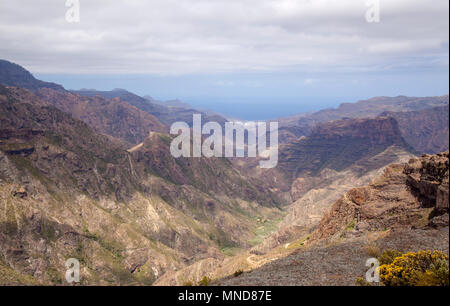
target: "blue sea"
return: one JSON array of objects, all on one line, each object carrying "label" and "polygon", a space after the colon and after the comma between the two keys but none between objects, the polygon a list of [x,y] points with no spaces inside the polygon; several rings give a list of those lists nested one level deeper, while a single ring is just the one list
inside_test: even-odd
[{"label": "blue sea", "polygon": [[338,107],[341,102],[353,102],[335,98],[320,99],[316,98],[282,98],[278,99],[274,98],[222,98],[218,97],[210,98],[183,97],[182,101],[188,103],[194,108],[202,110],[210,110],[222,114],[231,119],[252,120],[268,120],[291,116],[297,114],[318,111],[327,108],[333,108]]}]

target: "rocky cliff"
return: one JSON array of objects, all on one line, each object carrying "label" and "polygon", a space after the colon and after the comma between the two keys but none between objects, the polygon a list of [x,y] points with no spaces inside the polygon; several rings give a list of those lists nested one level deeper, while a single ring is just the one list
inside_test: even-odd
[{"label": "rocky cliff", "polygon": [[372,119],[357,119],[339,120],[321,124],[316,127],[312,132],[310,136],[300,139],[295,142],[285,145],[280,148],[280,156],[279,167],[290,174],[294,179],[306,175],[314,176],[322,170],[326,168],[338,171],[343,170],[359,161],[365,160],[382,152],[391,146],[395,146],[408,149],[409,147],[402,137],[397,123],[394,119],[387,117],[380,117]]},{"label": "rocky cliff", "polygon": [[394,118],[398,122],[403,138],[413,147],[415,151],[421,154],[434,154],[442,152],[449,149],[449,106],[447,105],[415,111],[403,112],[385,112],[381,115]]},{"label": "rocky cliff", "polygon": [[378,231],[386,229],[399,227],[403,228],[420,227],[439,223],[440,226],[448,226],[448,201],[449,159],[448,152],[432,156],[426,155],[419,159],[412,159],[406,164],[393,165],[387,168],[384,175],[376,179],[367,187],[352,189],[336,202],[328,213],[322,220],[317,230],[313,235],[313,239],[321,239],[335,235],[345,229],[351,223],[356,233],[368,231]]},{"label": "rocky cliff", "polygon": [[[359,101],[355,103],[342,103],[338,108],[325,109],[317,112],[306,114],[300,114],[295,116],[279,119],[280,125],[280,138],[283,143],[293,142],[300,137],[310,135],[316,125],[321,123],[335,120],[339,120],[347,118],[372,118],[380,116],[386,112],[394,113],[399,112],[414,112],[437,107],[444,107],[449,105],[449,98],[446,94],[445,96],[429,97],[407,97],[403,96],[393,97],[376,97],[371,99]],[[428,131],[426,126],[416,127],[416,134],[424,128],[423,132]],[[407,138],[407,134],[404,134],[405,138]],[[414,143],[410,143],[412,146]]]}]

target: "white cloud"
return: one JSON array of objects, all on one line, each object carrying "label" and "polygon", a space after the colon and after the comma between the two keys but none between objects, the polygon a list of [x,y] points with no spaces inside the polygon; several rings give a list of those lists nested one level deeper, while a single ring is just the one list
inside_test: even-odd
[{"label": "white cloud", "polygon": [[312,78],[308,78],[304,80],[303,84],[306,85],[312,85],[317,83],[320,81],[317,79]]},{"label": "white cloud", "polygon": [[81,23],[66,23],[65,18],[66,9],[64,0],[27,1],[23,0],[0,0],[0,57],[18,62],[35,72],[44,73],[145,73],[170,74],[232,72],[241,71],[276,71],[290,69],[301,69],[305,71],[315,71],[365,69],[371,70],[410,66],[414,66],[418,58],[426,58],[431,64],[448,66],[448,0],[381,0],[381,23],[371,25],[365,21],[366,0],[153,0],[149,1],[127,0],[81,0]]}]

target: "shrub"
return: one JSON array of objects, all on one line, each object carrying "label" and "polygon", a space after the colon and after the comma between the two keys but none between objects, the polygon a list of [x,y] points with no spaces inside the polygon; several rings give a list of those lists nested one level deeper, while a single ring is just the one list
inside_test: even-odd
[{"label": "shrub", "polygon": [[238,270],[234,272],[234,277],[237,277],[243,274],[243,270]]},{"label": "shrub", "polygon": [[209,286],[209,285],[211,281],[211,279],[210,279],[206,276],[204,276],[202,280],[199,280],[201,281],[197,284],[200,286]]},{"label": "shrub", "polygon": [[355,229],[356,223],[356,222],[357,221],[353,220],[347,224],[346,229],[347,231],[351,231]]},{"label": "shrub", "polygon": [[403,255],[400,251],[394,250],[387,250],[382,253],[382,254],[378,256],[378,259],[380,266],[383,265],[389,265],[393,263],[394,259]]},{"label": "shrub", "polygon": [[358,277],[356,280],[355,284],[358,286],[372,286],[372,284],[367,281],[363,278],[362,277]]},{"label": "shrub", "polygon": [[365,247],[365,249],[366,253],[370,256],[374,258],[378,258],[380,255],[380,249],[374,244],[370,244]]},{"label": "shrub", "polygon": [[[416,253],[408,253],[395,257],[390,264],[385,264],[380,266],[380,279],[383,284],[387,286],[449,286],[449,279],[448,256],[439,251],[420,251]],[[387,254],[383,260],[390,261],[390,258]],[[390,256],[395,256],[393,251]]]}]

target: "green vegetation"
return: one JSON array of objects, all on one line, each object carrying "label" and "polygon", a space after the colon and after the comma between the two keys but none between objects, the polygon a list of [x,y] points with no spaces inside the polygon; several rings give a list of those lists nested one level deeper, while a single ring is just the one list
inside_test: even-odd
[{"label": "green vegetation", "polygon": [[46,273],[49,278],[51,283],[54,284],[62,284],[63,282],[61,275],[61,274],[59,271],[52,267],[48,267],[50,268],[47,268]]},{"label": "green vegetation", "polygon": [[241,252],[241,248],[233,247],[224,247],[219,250],[226,256],[235,256],[240,250]]},{"label": "green vegetation", "polygon": [[420,251],[416,253],[409,253],[403,254],[394,258],[391,263],[388,263],[393,256],[393,252],[386,254],[383,258],[387,263],[380,266],[380,279],[383,285],[388,286],[449,286],[449,277],[448,256],[440,251]]},{"label": "green vegetation", "polygon": [[170,146],[172,139],[172,137],[170,135],[158,133],[159,138],[168,146]]},{"label": "green vegetation", "polygon": [[209,285],[211,281],[211,279],[206,276],[205,276],[199,281],[198,286],[209,286]]},{"label": "green vegetation", "polygon": [[254,237],[248,241],[251,246],[254,246],[259,244],[267,237],[272,233],[278,229],[278,225],[282,220],[282,218],[277,219],[273,220],[272,219],[266,220],[261,218],[257,218],[256,221],[259,226],[256,228]]},{"label": "green vegetation", "polygon": [[4,264],[2,260],[0,258],[0,286],[7,285],[39,285],[39,282],[32,276],[27,274],[23,274],[18,271],[15,270]]},{"label": "green vegetation", "polygon": [[[449,286],[449,275],[448,256],[440,251],[429,251],[431,250],[405,253],[395,250],[387,250],[382,253],[378,251],[374,253],[371,248],[368,248],[370,255],[380,254],[377,258],[380,264],[379,270],[380,278],[380,284],[384,286]],[[361,286],[371,286],[374,284],[367,282],[364,278],[360,277],[356,281],[356,285]]]},{"label": "green vegetation", "polygon": [[347,225],[346,230],[349,231],[350,231],[354,229],[356,225],[356,221],[354,220],[353,220]]},{"label": "green vegetation", "polygon": [[156,278],[154,274],[154,273],[149,265],[144,265],[136,270],[133,274],[133,278],[141,284],[148,286],[151,286],[154,282]]},{"label": "green vegetation", "polygon": [[402,254],[400,251],[394,250],[385,250],[381,255],[375,256],[373,257],[377,257],[378,261],[379,261],[380,265],[388,265],[392,263],[395,259],[396,258],[402,256]]},{"label": "green vegetation", "polygon": [[372,286],[372,284],[368,282],[363,278],[362,277],[358,277],[355,282],[356,285],[359,286]]}]

